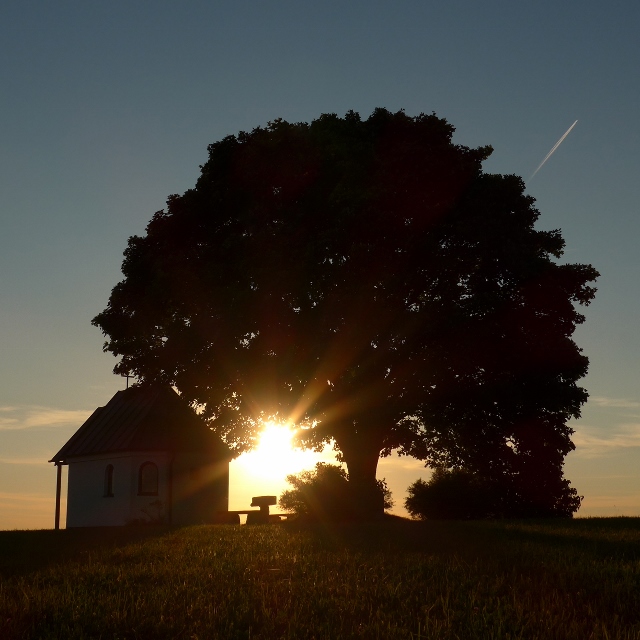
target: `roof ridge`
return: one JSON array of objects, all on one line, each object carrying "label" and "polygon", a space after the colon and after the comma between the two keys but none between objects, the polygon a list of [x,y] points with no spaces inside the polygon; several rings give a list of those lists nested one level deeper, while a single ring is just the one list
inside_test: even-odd
[{"label": "roof ridge", "polygon": [[230,452],[228,447],[220,437],[207,428],[206,421],[170,386],[147,385],[117,391],[105,406],[97,408],[50,461],[59,464],[68,464],[68,459],[92,455],[149,450],[194,452],[217,451],[215,455],[226,457]]},{"label": "roof ridge", "polygon": [[[66,457],[73,455],[80,455],[103,451],[113,451],[125,449],[134,437],[141,423],[149,413],[159,396],[159,389],[151,387],[130,387],[129,389],[117,391],[107,404],[96,409],[49,462],[63,462]],[[140,404],[140,390],[148,397]]]}]

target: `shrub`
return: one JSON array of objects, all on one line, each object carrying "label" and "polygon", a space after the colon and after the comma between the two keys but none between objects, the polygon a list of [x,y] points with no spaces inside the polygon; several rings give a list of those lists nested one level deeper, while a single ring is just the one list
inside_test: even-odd
[{"label": "shrub", "polygon": [[491,488],[472,473],[462,469],[450,470],[438,468],[428,482],[419,479],[408,487],[408,496],[405,501],[405,507],[412,517],[420,519],[454,519],[458,520],[475,519],[490,517],[495,515],[495,507]]},{"label": "shrub", "polygon": [[[342,520],[351,518],[352,503],[349,499],[350,493],[350,487],[347,472],[341,467],[337,465],[319,462],[314,469],[287,476],[286,480],[293,488],[283,492],[279,500],[279,506],[284,510],[298,515],[302,515],[322,520]],[[387,486],[385,479],[377,480],[377,485],[384,502],[384,509],[390,509],[393,505],[391,493]]]},{"label": "shrub", "polygon": [[552,482],[541,472],[538,477],[525,481],[524,477],[505,475],[494,478],[488,478],[465,469],[453,469],[437,468],[428,483],[420,478],[409,487],[405,507],[412,517],[419,519],[441,519],[464,520],[491,518],[522,518],[571,517],[580,505],[581,499],[566,480]]}]

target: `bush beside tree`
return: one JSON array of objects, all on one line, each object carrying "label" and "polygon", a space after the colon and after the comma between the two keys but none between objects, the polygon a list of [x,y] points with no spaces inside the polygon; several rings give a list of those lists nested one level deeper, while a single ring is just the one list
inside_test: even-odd
[{"label": "bush beside tree", "polygon": [[[319,462],[314,469],[287,476],[286,480],[293,488],[284,492],[280,497],[279,506],[284,510],[300,516],[310,517],[315,520],[329,521],[346,520],[351,519],[353,515],[352,504],[347,472],[338,465]],[[376,482],[380,500],[383,504],[385,510],[390,509],[393,505],[391,493],[387,486],[385,478]]]},{"label": "bush beside tree", "polygon": [[437,468],[429,481],[419,479],[409,486],[405,507],[412,517],[418,519],[442,519],[465,520],[491,518],[570,517],[578,510],[582,499],[566,480],[559,478],[554,487],[542,486],[543,480],[538,483],[523,483],[514,478],[491,479],[465,469],[453,469]]}]

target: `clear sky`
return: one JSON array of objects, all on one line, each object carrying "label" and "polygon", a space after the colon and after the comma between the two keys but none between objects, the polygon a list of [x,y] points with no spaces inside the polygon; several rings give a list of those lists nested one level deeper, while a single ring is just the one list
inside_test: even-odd
[{"label": "clear sky", "polygon": [[[163,208],[167,197],[194,186],[209,143],[278,118],[306,122],[323,113],[356,110],[365,118],[378,106],[414,114],[434,112],[456,126],[455,142],[471,146],[491,144],[495,150],[484,170],[522,175],[541,212],[539,229],[562,229],[567,244],[566,261],[592,263],[601,273],[597,296],[575,338],[592,361],[585,383],[592,397],[574,426],[577,449],[566,459],[565,474],[585,497],[580,515],[640,515],[640,342],[636,336],[640,305],[639,215],[640,143],[640,4],[635,0],[496,1],[456,0],[246,1],[56,1],[7,0],[0,7],[0,529],[52,527],[56,472],[47,462],[96,406],[104,405],[125,381],[112,375],[113,357],[102,353],[103,337],[89,320],[105,307],[111,289],[121,277],[120,266],[128,236],[142,233],[153,212]],[[400,506],[407,486],[425,472],[418,463],[396,458],[383,461],[379,476],[386,476]],[[258,480],[243,484],[240,462],[232,469],[232,508],[245,508]],[[577,118],[578,124],[532,180],[528,180],[547,153]]]}]

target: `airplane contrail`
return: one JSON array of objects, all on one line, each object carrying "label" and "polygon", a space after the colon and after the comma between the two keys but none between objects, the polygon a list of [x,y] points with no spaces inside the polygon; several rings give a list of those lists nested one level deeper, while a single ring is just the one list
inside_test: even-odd
[{"label": "airplane contrail", "polygon": [[566,132],[562,136],[553,147],[545,157],[540,164],[536,169],[529,179],[530,181],[534,177],[541,168],[561,144],[575,126],[579,120],[576,120]]}]

